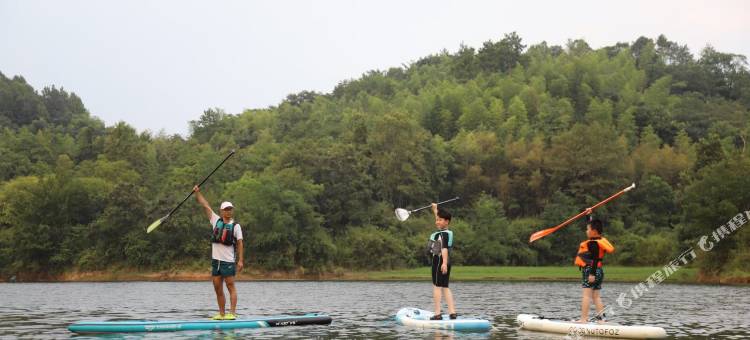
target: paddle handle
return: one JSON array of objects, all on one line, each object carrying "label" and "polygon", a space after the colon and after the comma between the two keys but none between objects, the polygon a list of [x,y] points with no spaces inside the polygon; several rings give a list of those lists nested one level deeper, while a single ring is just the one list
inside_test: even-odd
[{"label": "paddle handle", "polygon": [[[233,155],[235,154],[235,149],[231,150],[230,154],[225,157],[219,165],[198,184],[198,187],[202,186],[228,159]],[[185,199],[181,202],[166,215],[163,219],[165,219],[172,215],[175,211],[176,211],[192,196],[194,192],[191,190],[189,194],[185,197]]]},{"label": "paddle handle", "polygon": [[[454,201],[460,199],[460,197],[454,197],[454,198],[439,202],[436,204],[438,205]],[[427,206],[415,209],[410,211],[410,213],[416,212],[427,208],[429,208],[433,205],[427,205]]]}]

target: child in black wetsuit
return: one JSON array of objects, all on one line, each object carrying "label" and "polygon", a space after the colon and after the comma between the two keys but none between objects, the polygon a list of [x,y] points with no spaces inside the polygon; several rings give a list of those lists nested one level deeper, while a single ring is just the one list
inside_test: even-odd
[{"label": "child in black wetsuit", "polygon": [[441,299],[444,294],[449,313],[450,319],[455,319],[457,315],[455,309],[452,293],[449,287],[450,272],[451,268],[450,256],[450,252],[453,242],[453,232],[447,229],[451,219],[451,214],[442,209],[438,209],[437,203],[432,203],[432,210],[435,217],[435,225],[438,230],[430,236],[430,250],[432,254],[432,272],[433,294],[435,309],[435,314],[430,320],[442,320],[441,309]]}]

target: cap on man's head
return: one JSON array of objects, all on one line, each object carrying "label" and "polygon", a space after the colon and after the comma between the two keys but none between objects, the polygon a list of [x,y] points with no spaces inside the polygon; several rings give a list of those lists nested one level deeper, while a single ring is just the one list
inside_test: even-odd
[{"label": "cap on man's head", "polygon": [[226,202],[222,202],[220,206],[220,209],[223,210],[227,208],[233,208],[233,204],[231,202],[225,201]]}]

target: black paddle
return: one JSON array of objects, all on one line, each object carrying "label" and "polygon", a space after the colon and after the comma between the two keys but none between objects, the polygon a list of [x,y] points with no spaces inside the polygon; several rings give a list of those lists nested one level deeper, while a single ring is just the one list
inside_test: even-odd
[{"label": "black paddle", "polygon": [[[148,234],[159,226],[172,215],[175,211],[179,209],[181,205],[191,197],[193,193],[192,190],[185,198],[182,202],[181,202],[165,216],[155,221],[145,229]],[[232,150],[229,155],[225,157],[219,165],[207,176],[198,185],[198,187],[202,186],[224,163],[228,159],[235,153],[235,150]]]}]

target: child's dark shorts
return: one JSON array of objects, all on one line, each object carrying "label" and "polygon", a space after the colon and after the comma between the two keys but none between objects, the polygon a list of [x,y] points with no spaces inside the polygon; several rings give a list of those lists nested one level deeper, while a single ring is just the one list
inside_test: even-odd
[{"label": "child's dark shorts", "polygon": [[433,256],[432,267],[432,282],[434,286],[448,288],[449,286],[449,281],[450,277],[451,267],[450,262],[447,267],[447,271],[444,275],[441,270],[442,262],[442,258],[437,256]]},{"label": "child's dark shorts", "polygon": [[594,290],[601,290],[601,285],[603,281],[604,275],[603,269],[600,267],[596,269],[594,276],[595,276],[595,280],[593,283],[589,283],[588,276],[592,274],[593,268],[589,266],[585,266],[582,270],[582,288],[590,288]]}]

